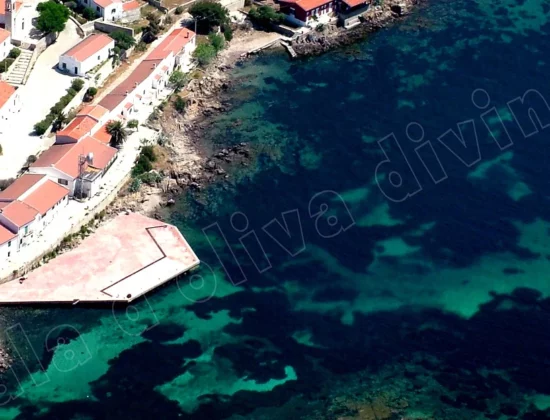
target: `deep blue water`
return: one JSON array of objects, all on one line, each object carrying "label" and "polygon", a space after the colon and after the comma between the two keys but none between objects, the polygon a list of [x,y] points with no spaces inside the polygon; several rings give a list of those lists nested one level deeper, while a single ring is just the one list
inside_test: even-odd
[{"label": "deep blue water", "polygon": [[550,419],[550,284],[550,222],[548,164],[550,73],[550,1],[434,0],[403,23],[372,36],[363,43],[308,60],[291,62],[282,54],[265,54],[235,69],[233,87],[227,98],[235,109],[212,120],[205,141],[219,147],[246,141],[253,151],[254,160],[200,194],[184,194],[172,216],[203,262],[201,270],[148,296],[129,309],[15,309],[2,312],[6,325],[22,324],[11,332],[32,377],[20,362],[15,371],[20,389],[11,373],[8,393],[15,397],[0,412],[6,418],[74,418],[299,419]]}]

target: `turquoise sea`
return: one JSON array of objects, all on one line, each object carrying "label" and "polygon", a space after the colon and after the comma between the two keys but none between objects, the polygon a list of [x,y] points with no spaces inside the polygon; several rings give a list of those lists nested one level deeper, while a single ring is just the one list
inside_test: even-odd
[{"label": "turquoise sea", "polygon": [[246,141],[253,151],[251,164],[233,169],[228,180],[215,183],[200,193],[181,196],[171,217],[204,262],[199,271],[161,288],[129,307],[5,308],[0,313],[7,340],[12,341],[16,363],[0,385],[0,419],[241,419],[264,420],[309,419],[499,419],[550,420],[550,184],[549,180],[550,98],[550,0],[432,0],[401,24],[374,34],[365,42],[309,60],[291,62],[281,53],[265,54],[241,65],[233,71],[233,87],[225,99],[235,107],[210,121],[204,142],[215,149]]}]

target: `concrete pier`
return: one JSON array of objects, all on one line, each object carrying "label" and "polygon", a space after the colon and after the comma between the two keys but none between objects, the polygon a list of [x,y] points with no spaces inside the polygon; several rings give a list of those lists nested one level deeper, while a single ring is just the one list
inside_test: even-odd
[{"label": "concrete pier", "polygon": [[176,227],[138,214],[133,213],[129,215],[121,215],[103,226],[85,240],[76,248],[54,259],[45,265],[28,274],[25,278],[16,280],[0,285],[0,304],[64,303],[93,302],[129,302],[198,265],[200,261],[184,238]]}]

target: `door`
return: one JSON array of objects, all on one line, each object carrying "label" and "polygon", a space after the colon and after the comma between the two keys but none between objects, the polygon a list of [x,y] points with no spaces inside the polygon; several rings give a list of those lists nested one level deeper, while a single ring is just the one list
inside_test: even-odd
[{"label": "door", "polygon": [[76,66],[74,69],[74,73],[77,74],[78,74],[78,69]]}]

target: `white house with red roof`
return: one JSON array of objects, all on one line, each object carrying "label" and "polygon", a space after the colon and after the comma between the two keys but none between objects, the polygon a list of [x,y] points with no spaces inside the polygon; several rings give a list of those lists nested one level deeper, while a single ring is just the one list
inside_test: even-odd
[{"label": "white house with red roof", "polygon": [[3,134],[14,115],[20,111],[21,107],[20,99],[16,89],[12,86],[4,81],[0,80],[0,135]]},{"label": "white house with red roof", "polygon": [[95,67],[101,64],[108,59],[115,44],[115,40],[104,34],[92,34],[70,49],[60,56],[58,66],[60,70],[79,76],[83,76]]},{"label": "white house with red roof", "polygon": [[45,175],[50,179],[67,188],[70,194],[80,198],[91,197],[98,191],[102,177],[114,161],[117,154],[117,150],[97,140],[89,135],[76,143],[55,144],[41,154],[36,161],[29,168],[30,173]]},{"label": "white house with red roof", "polygon": [[311,26],[320,23],[326,23],[334,16],[337,9],[337,0],[279,0],[280,7],[280,11],[287,16],[287,20],[299,26]]},{"label": "white house with red roof", "polygon": [[[17,0],[0,0],[0,22],[8,32],[10,32],[12,39],[20,40],[23,39],[31,27],[31,22],[25,22],[21,15],[23,5],[23,1]],[[25,24],[26,26],[26,32],[25,29]]]},{"label": "white house with red roof", "polygon": [[0,258],[4,255],[7,259],[15,252],[30,242],[44,227],[50,223],[61,208],[67,205],[69,193],[68,189],[50,180],[47,176],[39,174],[26,174],[15,180],[8,188],[0,192]]},{"label": "white house with red roof", "polygon": [[170,32],[166,37],[132,72],[129,76],[101,100],[99,104],[110,111],[111,115],[124,119],[130,119],[142,103],[148,103],[158,97],[159,93],[167,86],[170,75],[178,65],[185,71],[190,69],[192,54],[196,47],[196,36],[194,32],[186,28],[179,28]]},{"label": "white house with red roof", "polygon": [[103,17],[104,21],[115,21],[132,22],[141,18],[140,12],[141,4],[134,0],[78,0],[83,6],[93,8],[99,16]]},{"label": "white house with red roof", "polygon": [[4,60],[6,58],[13,47],[11,44],[11,36],[10,32],[4,29],[0,28],[0,60]]}]

